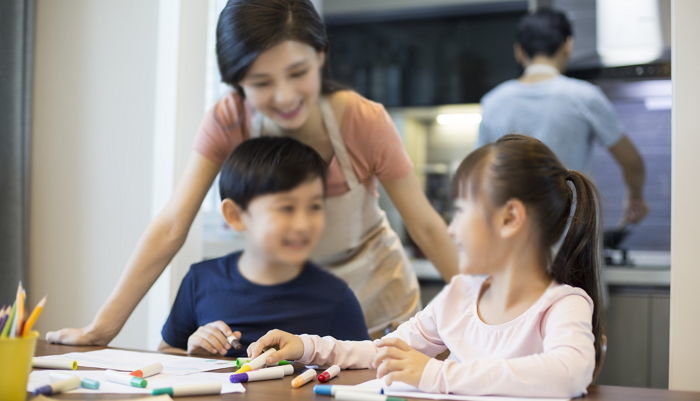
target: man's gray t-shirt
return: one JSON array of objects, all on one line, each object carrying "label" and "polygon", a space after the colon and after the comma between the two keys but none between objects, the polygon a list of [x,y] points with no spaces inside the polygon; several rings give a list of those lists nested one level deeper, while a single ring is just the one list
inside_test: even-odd
[{"label": "man's gray t-shirt", "polygon": [[478,146],[493,142],[506,134],[517,133],[535,137],[550,147],[567,168],[589,173],[590,167],[593,141],[596,140],[607,148],[618,142],[624,134],[612,106],[599,88],[585,81],[561,76],[557,77],[536,83],[522,83],[516,80],[509,80],[499,85],[484,96],[481,103],[482,109],[482,121],[479,129]]}]

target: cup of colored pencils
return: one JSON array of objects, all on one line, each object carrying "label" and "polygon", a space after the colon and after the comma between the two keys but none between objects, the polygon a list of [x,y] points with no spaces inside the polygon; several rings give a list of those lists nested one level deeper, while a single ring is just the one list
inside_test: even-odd
[{"label": "cup of colored pencils", "polygon": [[30,313],[25,307],[26,301],[26,293],[20,282],[15,302],[10,306],[0,308],[0,358],[3,362],[3,373],[0,377],[0,400],[15,401],[24,401],[26,397],[26,387],[29,374],[31,370],[31,363],[35,348],[38,332],[31,330],[43,310],[46,300],[45,296]]}]

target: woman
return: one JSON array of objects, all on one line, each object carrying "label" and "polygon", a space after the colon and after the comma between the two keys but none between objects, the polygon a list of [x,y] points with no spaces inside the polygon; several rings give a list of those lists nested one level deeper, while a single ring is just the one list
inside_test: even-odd
[{"label": "woman", "polygon": [[448,236],[445,224],[425,198],[394,125],[383,107],[324,79],[322,73],[328,48],[325,26],[309,0],[231,0],[220,14],[217,29],[217,57],[222,80],[235,88],[206,114],[184,173],[168,204],[148,226],[115,289],[89,326],[79,329],[65,329],[47,333],[47,341],[74,344],[106,344],[117,334],[132,311],[184,242],[190,226],[225,157],[245,139],[261,135],[284,135],[296,138],[315,149],[329,164],[326,211],[327,228],[313,260],[348,282],[360,301],[370,333],[378,336],[386,326],[406,320],[420,309],[417,281],[398,238],[388,225],[385,215],[378,207],[375,178],[379,179],[403,218],[409,233],[447,281],[457,272],[456,252]]}]

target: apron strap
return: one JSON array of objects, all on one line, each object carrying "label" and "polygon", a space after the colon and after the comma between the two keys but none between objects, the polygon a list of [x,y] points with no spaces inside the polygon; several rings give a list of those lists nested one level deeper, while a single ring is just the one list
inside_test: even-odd
[{"label": "apron strap", "polygon": [[[342,138],[339,127],[331,106],[327,98],[322,96],[319,100],[319,104],[323,123],[328,133],[329,139],[333,148],[335,156],[339,163],[342,172],[350,189],[360,184],[359,180],[353,170],[350,157],[348,153]],[[258,112],[253,117],[250,137],[253,138],[259,137],[264,135],[264,118],[262,114]]]},{"label": "apron strap", "polygon": [[351,189],[360,184],[359,180],[356,175],[352,167],[351,160],[342,138],[338,124],[330,104],[326,97],[321,97],[320,102],[320,106],[322,117],[337,159],[349,187]]}]

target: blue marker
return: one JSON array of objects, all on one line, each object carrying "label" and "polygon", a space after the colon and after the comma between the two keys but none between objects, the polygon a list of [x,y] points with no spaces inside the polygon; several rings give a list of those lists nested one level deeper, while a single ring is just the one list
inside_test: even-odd
[{"label": "blue marker", "polygon": [[365,387],[350,385],[315,385],[313,390],[315,394],[331,396],[334,396],[337,391],[342,390],[354,391],[363,393],[376,394],[383,394],[383,388],[377,388]]}]

